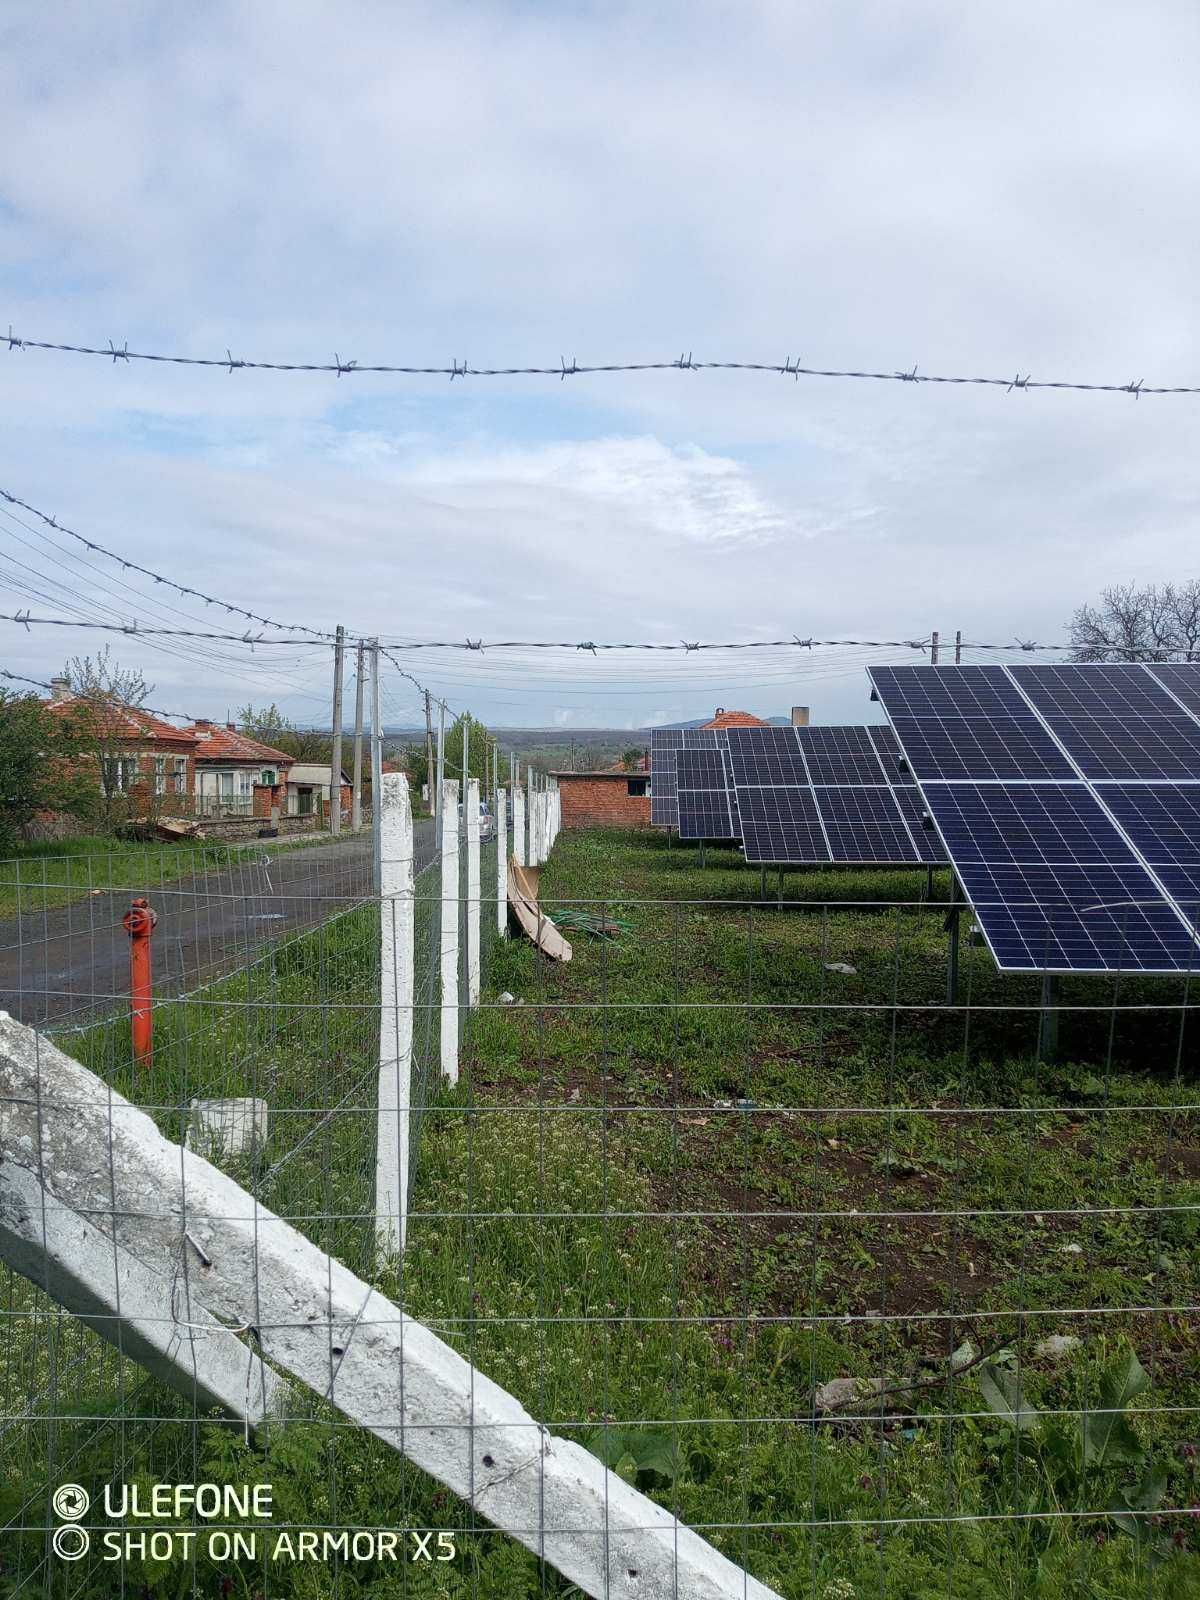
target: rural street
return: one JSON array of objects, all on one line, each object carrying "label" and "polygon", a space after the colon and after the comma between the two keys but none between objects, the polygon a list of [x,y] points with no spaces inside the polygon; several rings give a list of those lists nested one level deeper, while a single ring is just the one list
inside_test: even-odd
[{"label": "rural street", "polygon": [[[210,978],[248,964],[264,946],[289,933],[309,928],[371,893],[372,843],[367,833],[333,844],[295,847],[269,841],[244,849],[232,865],[164,882],[150,880],[142,887],[97,891],[50,910],[39,910],[0,920],[0,1007],[31,1026],[82,1023],[119,1007],[129,994],[129,940],[121,921],[135,894],[145,893],[158,918],[153,940],[154,987],[157,995],[184,993]],[[433,822],[424,817],[415,821],[415,863],[418,871],[434,859]]]}]

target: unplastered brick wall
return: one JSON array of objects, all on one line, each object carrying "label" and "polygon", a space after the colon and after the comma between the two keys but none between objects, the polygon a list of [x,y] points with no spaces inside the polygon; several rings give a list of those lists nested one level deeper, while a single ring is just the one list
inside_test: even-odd
[{"label": "unplastered brick wall", "polygon": [[629,795],[629,782],[645,782],[644,775],[622,773],[610,775],[577,775],[563,774],[558,777],[563,828],[606,826],[617,828],[647,828],[652,824],[649,794]]}]

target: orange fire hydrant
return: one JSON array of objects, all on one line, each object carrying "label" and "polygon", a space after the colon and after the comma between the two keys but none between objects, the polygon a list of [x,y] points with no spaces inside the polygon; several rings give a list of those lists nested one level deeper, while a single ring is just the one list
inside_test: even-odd
[{"label": "orange fire hydrant", "polygon": [[130,939],[130,993],[133,1055],[136,1063],[148,1065],[152,1061],[153,1041],[153,1005],[151,940],[157,917],[145,897],[136,897],[122,921]]}]

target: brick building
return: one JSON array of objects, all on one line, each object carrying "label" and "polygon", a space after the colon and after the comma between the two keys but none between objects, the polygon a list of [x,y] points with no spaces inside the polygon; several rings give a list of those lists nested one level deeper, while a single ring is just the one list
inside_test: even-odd
[{"label": "brick building", "polygon": [[119,802],[128,815],[156,813],[188,814],[194,790],[197,737],[193,731],[176,727],[150,712],[111,701],[98,701],[72,695],[67,678],[54,678],[48,713],[68,720],[79,731],[81,750],[78,760],[86,768],[111,806]]},{"label": "brick building", "polygon": [[208,720],[196,720],[191,731],[196,735],[194,810],[197,817],[250,816],[269,818],[273,808],[286,813],[288,777],[294,758],[241,733],[233,722],[220,725]]},{"label": "brick building", "polygon": [[[651,792],[653,774],[648,756],[639,761],[638,769],[631,772],[621,766],[605,771],[580,772],[560,771],[553,773],[560,791],[562,828],[607,827],[625,829],[642,829],[651,827]],[[713,718],[702,727],[713,728],[769,726],[763,720],[747,712],[718,708]]]}]

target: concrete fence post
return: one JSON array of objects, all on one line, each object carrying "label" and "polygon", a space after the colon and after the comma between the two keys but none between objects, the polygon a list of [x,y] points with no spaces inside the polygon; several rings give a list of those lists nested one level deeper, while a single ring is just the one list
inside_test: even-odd
[{"label": "concrete fence post", "polygon": [[459,920],[460,898],[459,833],[459,783],[455,780],[444,780],[442,795],[440,853],[441,857],[440,1020],[440,1061],[443,1078],[457,1084],[459,1072],[458,1054],[459,1032]]},{"label": "concrete fence post", "polygon": [[[554,1435],[515,1398],[454,1348],[254,1198],[228,1174],[166,1139],[149,1116],[32,1030],[0,1016],[0,1254],[17,1255],[6,1234],[52,1222],[78,1253],[91,1233],[106,1243],[96,1254],[118,1251],[137,1262],[156,1298],[136,1313],[125,1303],[105,1305],[104,1319],[120,1340],[138,1315],[187,1351],[198,1323],[214,1356],[237,1352],[239,1387],[278,1368],[467,1501],[471,1513],[508,1532],[586,1595],[611,1600],[775,1600],[779,1597],[575,1441]],[[13,1264],[50,1292],[42,1245]],[[226,1403],[221,1382],[197,1392],[194,1404]]]},{"label": "concrete fence post", "polygon": [[527,865],[525,838],[526,828],[526,798],[524,790],[518,785],[512,790],[513,816],[513,829],[512,856],[517,865]]},{"label": "concrete fence post", "polygon": [[507,790],[502,787],[495,790],[495,812],[497,867],[496,884],[497,906],[497,933],[502,937],[507,933],[507,883],[508,859]]},{"label": "concrete fence post", "polygon": [[536,807],[537,793],[535,785],[535,776],[532,769],[527,769],[527,783],[526,805],[528,838],[526,859],[531,866],[538,866],[536,826]]},{"label": "concrete fence post", "polygon": [[480,847],[480,781],[473,778],[468,780],[465,809],[466,871],[466,1004],[472,1008],[478,1006],[481,989],[481,874]]},{"label": "concrete fence post", "polygon": [[382,776],[381,793],[373,796],[379,827],[381,878],[381,977],[375,1215],[377,1244],[384,1253],[402,1251],[405,1244],[409,1179],[409,1130],[412,1088],[415,926],[413,826],[408,781],[401,773]]}]

